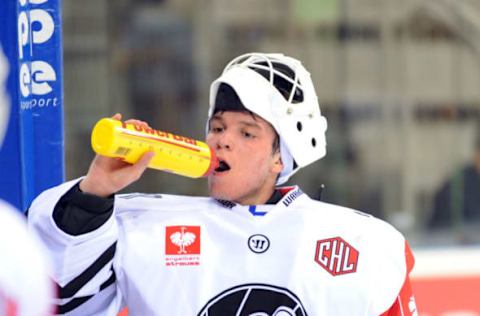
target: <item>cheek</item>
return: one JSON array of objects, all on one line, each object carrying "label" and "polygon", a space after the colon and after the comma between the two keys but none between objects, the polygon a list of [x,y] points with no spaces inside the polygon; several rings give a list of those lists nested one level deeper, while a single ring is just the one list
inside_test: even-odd
[{"label": "cheek", "polygon": [[245,153],[246,154],[242,157],[246,157],[245,162],[249,169],[253,172],[257,174],[263,174],[269,171],[271,164],[271,155],[268,153],[263,152],[258,150],[252,150]]},{"label": "cheek", "polygon": [[212,147],[214,143],[214,136],[213,138],[212,134],[208,133],[210,134],[207,134],[205,141],[205,142],[208,146]]}]

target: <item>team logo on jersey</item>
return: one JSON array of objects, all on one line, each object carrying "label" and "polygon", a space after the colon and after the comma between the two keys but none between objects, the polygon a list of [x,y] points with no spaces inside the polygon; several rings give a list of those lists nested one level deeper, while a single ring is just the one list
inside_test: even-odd
[{"label": "team logo on jersey", "polygon": [[297,296],[288,289],[266,284],[245,284],[228,289],[211,299],[196,316],[218,316],[231,315],[254,316],[306,316],[307,312]]},{"label": "team logo on jersey", "polygon": [[231,209],[235,207],[236,205],[235,203],[227,200],[223,200],[217,199],[218,202],[225,207]]},{"label": "team logo on jersey", "polygon": [[356,272],[359,253],[356,249],[340,237],[330,238],[331,239],[318,240],[316,246],[315,256],[314,260],[332,275],[335,276]]},{"label": "team logo on jersey", "polygon": [[248,240],[248,246],[251,251],[258,254],[266,252],[269,249],[270,243],[269,239],[264,235],[259,234],[255,234],[255,235],[250,236]]},{"label": "team logo on jersey", "polygon": [[199,265],[201,246],[201,230],[200,226],[167,226],[165,232],[165,243],[166,265],[169,266],[178,266]]}]

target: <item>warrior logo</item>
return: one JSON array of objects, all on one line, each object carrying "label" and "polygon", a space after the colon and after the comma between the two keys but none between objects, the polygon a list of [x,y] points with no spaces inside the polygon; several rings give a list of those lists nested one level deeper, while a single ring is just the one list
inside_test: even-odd
[{"label": "warrior logo", "polygon": [[263,253],[267,251],[270,245],[270,243],[269,239],[265,236],[260,234],[256,234],[249,237],[248,242],[248,246],[251,251],[258,254]]},{"label": "warrior logo", "polygon": [[227,290],[221,293],[209,301],[196,316],[221,316],[228,315],[251,316],[306,316],[307,314],[303,306],[298,297],[287,289],[265,284],[245,284]]}]

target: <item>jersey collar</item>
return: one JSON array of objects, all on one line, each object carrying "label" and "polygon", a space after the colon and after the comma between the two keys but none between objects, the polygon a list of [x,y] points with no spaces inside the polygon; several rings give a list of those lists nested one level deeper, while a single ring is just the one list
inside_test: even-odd
[{"label": "jersey collar", "polygon": [[289,186],[287,187],[281,187],[277,188],[271,198],[267,202],[266,204],[256,205],[241,205],[230,201],[217,199],[216,201],[221,205],[226,208],[235,211],[244,210],[246,209],[251,215],[256,216],[263,216],[267,214],[270,210],[274,209],[283,208],[287,208],[296,202],[296,200],[305,193],[297,186]]}]

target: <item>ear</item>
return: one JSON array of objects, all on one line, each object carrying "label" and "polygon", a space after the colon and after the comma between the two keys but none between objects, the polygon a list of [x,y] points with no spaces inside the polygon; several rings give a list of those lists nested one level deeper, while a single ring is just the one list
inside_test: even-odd
[{"label": "ear", "polygon": [[273,156],[273,162],[271,170],[273,172],[271,173],[280,174],[283,169],[283,163],[282,161],[280,152],[278,150]]}]

